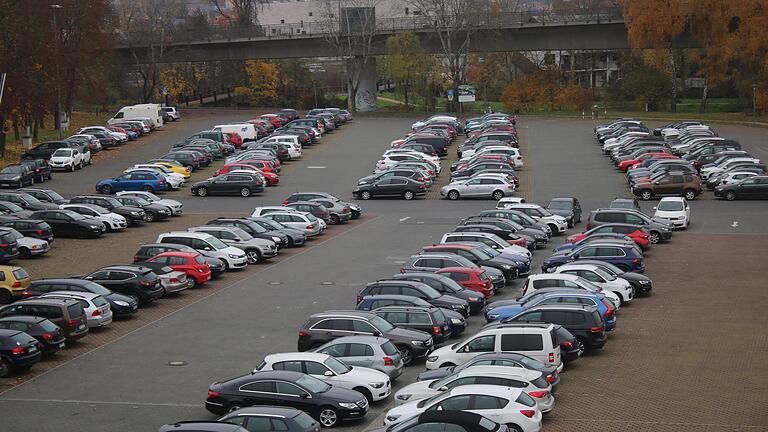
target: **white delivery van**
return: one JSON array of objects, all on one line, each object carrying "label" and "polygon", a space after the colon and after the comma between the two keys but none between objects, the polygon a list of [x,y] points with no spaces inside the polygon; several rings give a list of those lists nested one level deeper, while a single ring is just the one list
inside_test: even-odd
[{"label": "white delivery van", "polygon": [[112,118],[108,120],[108,124],[113,124],[122,122],[126,120],[138,118],[149,118],[154,123],[156,128],[161,128],[163,125],[163,115],[161,106],[158,104],[140,104],[138,105],[126,106],[120,109]]},{"label": "white delivery van", "polygon": [[247,123],[238,123],[234,124],[216,125],[212,130],[216,131],[220,131],[223,133],[237,133],[241,137],[244,142],[251,141],[256,141],[258,137],[256,128],[253,124]]}]

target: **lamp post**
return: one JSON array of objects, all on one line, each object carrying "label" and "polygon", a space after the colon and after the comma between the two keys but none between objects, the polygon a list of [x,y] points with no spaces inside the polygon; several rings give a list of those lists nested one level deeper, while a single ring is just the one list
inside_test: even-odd
[{"label": "lamp post", "polygon": [[64,7],[58,4],[52,4],[50,6],[53,12],[53,28],[56,33],[55,40],[55,50],[54,57],[56,76],[57,104],[56,113],[57,117],[55,123],[57,127],[59,139],[63,139],[62,123],[61,100],[59,62],[59,57],[60,45],[59,40],[61,35],[57,23],[57,17],[58,11]]},{"label": "lamp post", "polygon": [[758,87],[758,85],[756,84],[752,84],[752,103],[753,101],[752,112],[753,122],[756,122],[756,91]]}]

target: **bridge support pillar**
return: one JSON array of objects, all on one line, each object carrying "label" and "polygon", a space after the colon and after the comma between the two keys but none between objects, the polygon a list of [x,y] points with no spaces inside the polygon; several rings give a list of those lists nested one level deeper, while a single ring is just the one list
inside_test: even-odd
[{"label": "bridge support pillar", "polygon": [[355,106],[357,111],[375,111],[378,109],[377,100],[377,83],[376,62],[374,57],[369,57],[365,66],[363,68],[361,56],[348,60],[351,62],[357,62],[357,64],[351,66],[348,70],[360,70],[361,67],[358,89],[355,98]]}]

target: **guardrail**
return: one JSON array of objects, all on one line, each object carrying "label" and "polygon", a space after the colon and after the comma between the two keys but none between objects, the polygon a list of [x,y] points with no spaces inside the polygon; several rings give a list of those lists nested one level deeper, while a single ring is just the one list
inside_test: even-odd
[{"label": "guardrail", "polygon": [[[291,23],[260,25],[211,25],[193,30],[181,29],[165,33],[164,40],[166,44],[176,44],[239,40],[261,40],[321,37],[339,32],[339,21],[303,21],[296,23]],[[615,22],[623,22],[622,8],[614,7],[594,9],[581,9],[550,11],[526,11],[488,14],[463,23],[462,27],[474,30],[488,30],[555,25],[581,24]],[[426,17],[418,15],[404,17],[386,18],[375,18],[375,33],[380,34],[389,34],[401,31],[411,31],[418,32],[439,30],[440,26]],[[142,45],[135,42],[131,44],[124,35],[117,34],[117,38],[123,40],[123,47]],[[148,37],[153,38],[148,31]]]}]

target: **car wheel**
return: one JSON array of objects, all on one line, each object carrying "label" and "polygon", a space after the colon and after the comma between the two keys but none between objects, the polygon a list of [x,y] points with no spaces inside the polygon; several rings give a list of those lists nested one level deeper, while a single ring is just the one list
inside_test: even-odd
[{"label": "car wheel", "polygon": [[352,389],[360,393],[365,397],[369,404],[370,405],[373,401],[371,393],[366,389],[362,387],[356,387]]},{"label": "car wheel", "polygon": [[371,199],[372,196],[370,192],[368,191],[364,191],[361,193],[361,197],[363,200],[367,200]]},{"label": "car wheel", "polygon": [[208,190],[206,187],[202,186],[199,186],[197,190],[197,195],[201,197],[204,197],[208,195]]},{"label": "car wheel", "polygon": [[642,190],[640,194],[641,199],[647,201],[647,200],[651,200],[653,196],[652,192],[649,190]]},{"label": "car wheel", "polygon": [[85,239],[88,238],[89,233],[84,229],[81,229],[77,231],[77,238],[81,239]]},{"label": "car wheel", "polygon": [[31,256],[31,251],[27,248],[19,248],[19,254],[20,258],[25,259],[29,259]]},{"label": "car wheel", "polygon": [[404,366],[410,365],[413,361],[413,353],[411,348],[404,346],[399,346],[398,349],[400,352],[402,361]]},{"label": "car wheel", "polygon": [[262,259],[260,254],[257,250],[251,249],[253,250],[247,250],[246,253],[246,257],[248,264],[256,264],[262,261]]},{"label": "car wheel", "polygon": [[325,406],[320,409],[319,415],[319,419],[318,419],[322,426],[327,427],[331,427],[335,426],[338,422],[338,414],[334,408],[329,406]]},{"label": "car wheel", "polygon": [[143,191],[153,193],[154,191],[152,186],[150,185],[144,185],[142,189]]},{"label": "car wheel", "polygon": [[655,231],[651,231],[649,234],[649,239],[652,244],[656,244],[660,242],[661,240],[661,236],[659,232]]},{"label": "car wheel", "polygon": [[242,187],[240,191],[240,195],[243,197],[247,197],[251,196],[251,191],[249,188],[245,187]]},{"label": "car wheel", "polygon": [[558,233],[559,232],[558,227],[554,224],[548,224],[548,225],[550,229],[553,234],[553,235]]},{"label": "car wheel", "polygon": [[154,222],[156,217],[154,213],[152,212],[147,211],[145,214],[144,220],[147,222]]},{"label": "car wheel", "polygon": [[735,192],[733,191],[728,191],[725,196],[726,200],[730,201],[734,201],[737,197]]},{"label": "car wheel", "polygon": [[492,197],[495,200],[501,200],[504,196],[504,192],[500,190],[497,190],[493,192]]},{"label": "car wheel", "polygon": [[194,166],[192,165],[185,165],[185,169],[186,168],[191,172],[195,171],[194,170]]},{"label": "car wheel", "polygon": [[338,215],[333,214],[331,215],[330,216],[330,223],[334,225],[337,225],[341,223],[340,219]]},{"label": "car wheel", "polygon": [[585,352],[586,350],[586,346],[584,342],[583,338],[576,337],[576,349],[582,351],[580,352]]},{"label": "car wheel", "polygon": [[[619,298],[620,306],[624,306],[625,305],[625,301],[622,294],[619,293],[615,293],[618,298]],[[623,268],[621,270],[628,271]]]},{"label": "car wheel", "polygon": [[81,169],[82,170],[85,166],[86,165],[82,160],[79,165],[79,169]]},{"label": "car wheel", "polygon": [[229,266],[226,260],[220,259],[223,265],[223,271],[225,271],[229,270]]},{"label": "car wheel", "polygon": [[198,284],[196,279],[194,278],[189,278],[189,279],[191,282],[190,289],[192,288],[196,288]]},{"label": "car wheel", "polygon": [[6,364],[4,360],[0,359],[0,377],[3,378],[8,377],[10,373],[10,369],[8,365]]},{"label": "car wheel", "polygon": [[458,200],[460,196],[458,191],[454,190],[450,190],[447,195],[448,199],[453,200]]},{"label": "car wheel", "polygon": [[695,190],[689,189],[684,192],[684,196],[686,200],[693,200],[695,199],[697,195]]},{"label": "car wheel", "polygon": [[441,364],[439,368],[452,367],[456,365],[450,362],[446,362],[448,363]]},{"label": "car wheel", "polygon": [[404,192],[403,193],[403,198],[406,200],[412,200],[414,197],[415,196],[413,192],[408,190]]},{"label": "car wheel", "polygon": [[241,406],[240,406],[236,404],[232,404],[227,408],[227,412],[230,413],[235,411],[241,409]]},{"label": "car wheel", "polygon": [[0,290],[0,304],[8,304],[12,302],[13,298],[10,292],[4,289]]},{"label": "car wheel", "polygon": [[101,188],[101,192],[108,195],[112,193],[112,187],[109,185],[103,185]]}]

